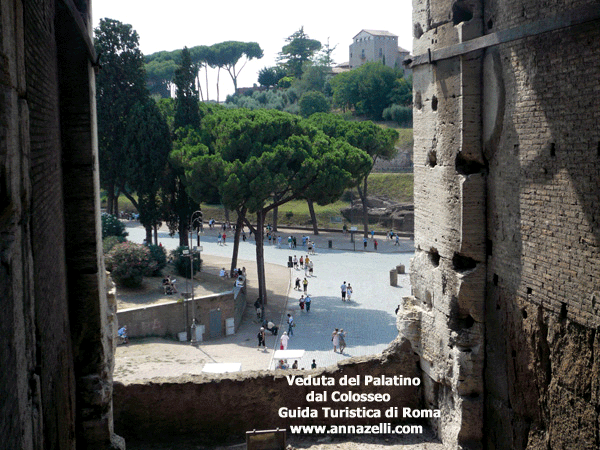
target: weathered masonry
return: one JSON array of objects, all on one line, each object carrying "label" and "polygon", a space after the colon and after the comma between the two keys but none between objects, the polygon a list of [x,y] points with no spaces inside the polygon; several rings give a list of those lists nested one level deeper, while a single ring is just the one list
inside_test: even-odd
[{"label": "weathered masonry", "polygon": [[444,412],[432,425],[449,448],[530,449],[600,449],[600,43],[600,5],[597,1],[413,0],[414,76],[415,256],[412,266],[413,296],[404,300],[401,334],[409,338],[421,361],[425,403]]},{"label": "weathered masonry", "polygon": [[107,302],[104,269],[98,231],[100,227],[95,123],[94,52],[91,37],[91,13],[88,0],[1,0],[0,5],[0,309],[0,438],[2,449],[107,449],[124,448],[124,441],[113,433],[112,408],[112,321],[114,314]]}]

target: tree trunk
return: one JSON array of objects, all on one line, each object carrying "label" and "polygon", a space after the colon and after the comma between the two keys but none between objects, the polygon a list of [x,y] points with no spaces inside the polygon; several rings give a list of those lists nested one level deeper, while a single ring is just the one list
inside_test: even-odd
[{"label": "tree trunk", "polygon": [[230,216],[229,211],[227,207],[224,207],[224,209],[225,223],[230,222]]},{"label": "tree trunk", "polygon": [[114,216],[119,217],[119,201],[120,191],[121,190],[117,189],[115,195],[114,193],[113,208],[113,215],[116,215]]},{"label": "tree trunk", "polygon": [[179,245],[182,246],[189,247],[188,225],[187,220],[186,218],[181,218],[180,216],[179,221]]},{"label": "tree trunk", "polygon": [[357,186],[359,195],[361,199],[362,203],[363,215],[363,219],[364,237],[367,238],[369,231],[368,215],[367,194],[367,177],[365,177],[362,190],[360,186],[361,185]]},{"label": "tree trunk", "polygon": [[208,103],[209,99],[209,91],[208,74],[208,65],[209,64],[205,65],[205,71],[206,87],[206,91],[207,95],[206,100]]},{"label": "tree trunk", "polygon": [[230,272],[230,276],[234,275],[233,274],[233,270],[236,268],[237,264],[238,255],[240,238],[242,229],[244,225],[244,222],[246,213],[246,209],[245,207],[237,211],[237,215],[238,215],[236,223],[236,227],[234,237],[234,244]]},{"label": "tree trunk", "polygon": [[267,298],[266,283],[264,261],[263,233],[264,227],[264,211],[257,211],[257,226],[255,234],[256,244],[256,255],[259,292],[259,297],[263,300],[263,305],[267,305]]},{"label": "tree trunk", "polygon": [[152,226],[145,226],[146,236],[145,240],[146,240],[147,245],[152,244],[152,234],[153,230]]},{"label": "tree trunk", "polygon": [[218,104],[219,102],[219,89],[220,71],[220,67],[218,68],[217,77],[216,89],[217,91],[217,96],[216,100]]},{"label": "tree trunk", "polygon": [[272,227],[274,232],[277,232],[278,230],[278,207],[276,206],[273,210],[273,222]]},{"label": "tree trunk", "polygon": [[157,238],[158,232],[158,226],[156,223],[153,228],[154,232],[154,245],[157,245],[158,247],[158,236]]},{"label": "tree trunk", "polygon": [[307,199],[307,202],[313,228],[313,234],[315,235],[319,235],[318,226],[316,216],[314,209],[313,201],[311,199]]}]

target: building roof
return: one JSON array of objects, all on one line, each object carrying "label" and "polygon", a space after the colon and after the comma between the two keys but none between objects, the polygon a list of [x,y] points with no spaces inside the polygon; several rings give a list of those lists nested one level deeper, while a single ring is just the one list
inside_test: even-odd
[{"label": "building roof", "polygon": [[365,32],[374,36],[383,36],[396,37],[398,36],[394,34],[384,30],[374,30],[362,29],[358,34],[353,37],[353,39],[360,34],[360,33]]}]

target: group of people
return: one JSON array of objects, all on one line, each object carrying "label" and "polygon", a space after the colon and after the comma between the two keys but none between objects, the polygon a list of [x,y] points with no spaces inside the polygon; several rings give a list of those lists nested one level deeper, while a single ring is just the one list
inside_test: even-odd
[{"label": "group of people", "polygon": [[171,295],[178,292],[176,288],[176,279],[171,278],[171,277],[172,276],[168,275],[162,280],[162,285],[164,289],[164,293],[167,295]]},{"label": "group of people", "polygon": [[346,340],[345,340],[347,333],[342,329],[335,328],[332,334],[332,338],[331,338],[333,346],[333,351],[336,352],[339,348],[339,353],[343,355],[343,352],[346,347]]},{"label": "group of people", "polygon": [[342,301],[351,301],[352,296],[353,292],[353,289],[349,282],[347,285],[346,281],[344,281],[340,288],[341,290],[341,297]]}]

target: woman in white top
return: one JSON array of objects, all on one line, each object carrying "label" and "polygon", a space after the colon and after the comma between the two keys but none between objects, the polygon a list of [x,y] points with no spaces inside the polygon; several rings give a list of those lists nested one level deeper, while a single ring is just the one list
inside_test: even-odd
[{"label": "woman in white top", "polygon": [[284,332],[281,337],[280,339],[282,350],[287,350],[289,338],[287,332]]}]

